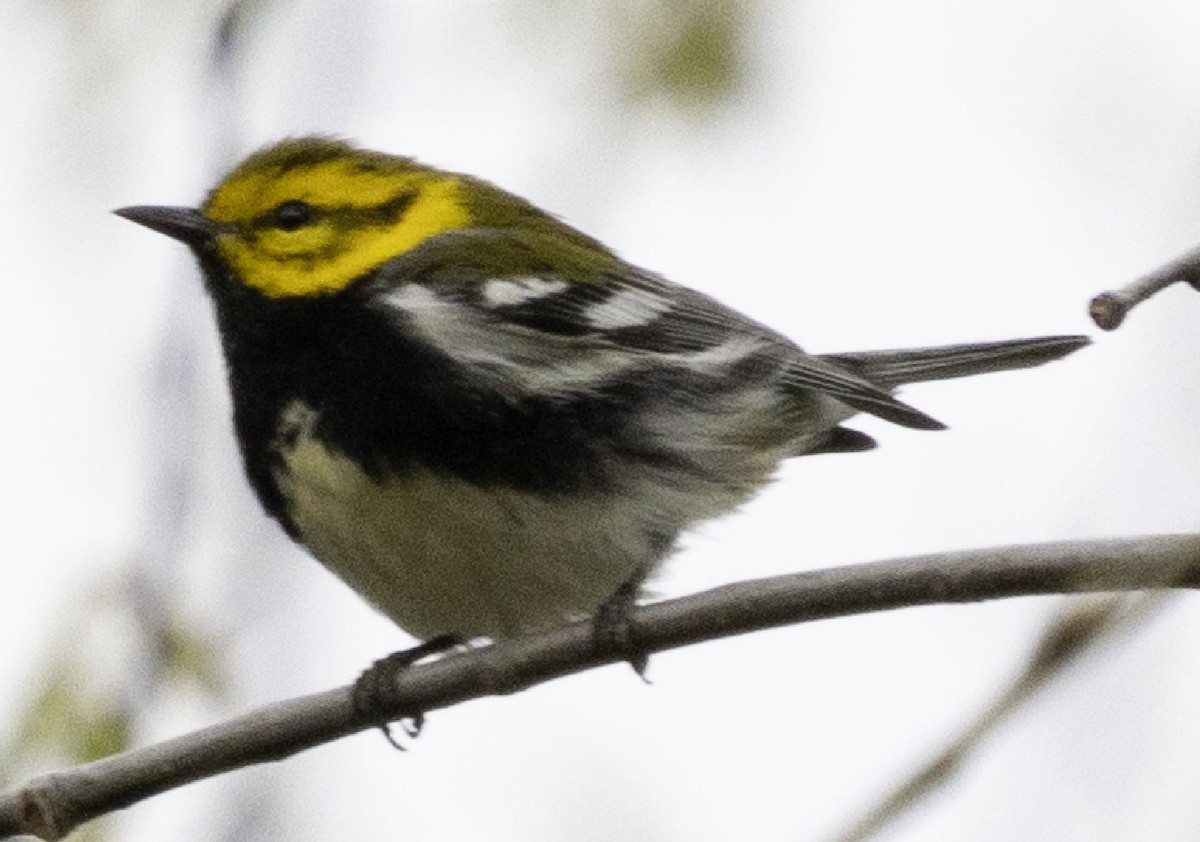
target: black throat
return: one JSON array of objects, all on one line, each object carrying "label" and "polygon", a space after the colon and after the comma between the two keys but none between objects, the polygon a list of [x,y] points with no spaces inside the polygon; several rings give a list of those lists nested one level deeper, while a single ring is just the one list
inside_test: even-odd
[{"label": "black throat", "polygon": [[550,493],[588,492],[612,487],[611,458],[627,446],[628,390],[599,391],[574,398],[505,394],[481,386],[479,378],[407,329],[400,313],[372,304],[369,276],[336,293],[321,296],[272,299],[231,279],[226,269],[209,256],[201,255],[207,283],[215,304],[233,401],[235,426],[248,478],[265,508],[292,534],[296,533],[278,480],[288,442],[281,438],[281,417],[297,402],[312,410],[315,420],[309,433],[324,445],[347,455],[375,480],[421,468],[479,485],[500,485]]}]

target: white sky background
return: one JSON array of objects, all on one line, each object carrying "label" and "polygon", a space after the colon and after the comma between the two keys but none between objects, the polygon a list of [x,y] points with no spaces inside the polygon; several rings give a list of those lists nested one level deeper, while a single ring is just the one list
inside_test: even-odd
[{"label": "white sky background", "polygon": [[[0,11],[0,184],[5,276],[0,288],[4,527],[0,532],[0,722],[25,699],[40,649],[72,589],[147,554],[172,564],[160,574],[184,612],[222,635],[235,691],[226,710],[160,695],[138,742],[170,735],[271,700],[339,685],[406,639],[285,540],[259,513],[239,475],[211,315],[184,249],[107,213],[127,203],[195,203],[229,160],[281,135],[321,130],[486,177],[562,215],[636,262],[722,299],[820,352],[1093,331],[1084,314],[1088,297],[1164,262],[1200,238],[1200,6],[1179,2],[772,1],[754,5],[751,85],[724,116],[692,122],[648,103],[629,113],[613,83],[601,19],[580,3],[300,1],[266,8],[222,97],[208,78],[216,4],[9,2]],[[1057,601],[1026,600],[830,621],[655,657],[648,688],[620,667],[432,715],[425,736],[402,756],[373,733],[141,804],[124,815],[120,838],[500,840],[811,840],[832,833],[958,729],[1018,668]],[[953,427],[937,435],[859,421],[883,446],[872,453],[797,460],[743,513],[692,535],[657,587],[670,595],[737,579],[957,547],[1195,529],[1200,508],[1196,342],[1200,295],[1178,288],[1142,307],[1121,330],[1069,361],[1031,372],[913,387],[904,397]],[[1133,642],[1102,648],[992,739],[956,782],[887,839],[1193,839],[1200,822],[1195,599],[1183,595]],[[165,496],[163,455],[186,445],[195,475],[188,500]],[[101,664],[112,655],[95,639],[76,642]],[[164,407],[163,390],[192,402]]]}]

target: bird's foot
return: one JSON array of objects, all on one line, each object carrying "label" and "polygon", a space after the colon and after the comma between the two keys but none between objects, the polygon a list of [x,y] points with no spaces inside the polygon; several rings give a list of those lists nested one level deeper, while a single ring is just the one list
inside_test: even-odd
[{"label": "bird's foot", "polygon": [[409,738],[416,738],[420,733],[424,723],[424,712],[404,713],[397,717],[395,711],[400,701],[395,690],[397,676],[424,658],[445,652],[464,644],[457,635],[446,634],[438,636],[409,649],[398,651],[376,661],[358,677],[351,690],[351,701],[354,714],[359,721],[376,723],[390,743],[399,750],[406,750],[391,733],[388,720],[396,717]]},{"label": "bird's foot", "polygon": [[632,617],[643,576],[639,576],[624,583],[598,608],[593,618],[593,641],[597,652],[603,655],[615,655],[626,661],[644,682],[650,683],[645,674],[649,660],[649,652],[639,644]]}]

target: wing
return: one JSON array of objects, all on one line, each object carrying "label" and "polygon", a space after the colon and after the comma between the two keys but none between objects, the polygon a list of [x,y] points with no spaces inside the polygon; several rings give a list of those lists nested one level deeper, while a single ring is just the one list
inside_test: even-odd
[{"label": "wing", "polygon": [[614,372],[659,364],[682,366],[702,374],[759,381],[769,377],[782,393],[818,392],[855,408],[910,427],[938,429],[942,424],[892,397],[887,390],[832,360],[810,356],[785,337],[708,297],[623,262],[606,252],[583,248],[534,233],[505,230],[473,230],[446,235],[383,268],[373,287],[378,299],[405,316],[415,329],[452,357],[476,368],[498,371],[507,366],[507,376],[538,376],[540,388],[565,387]]}]

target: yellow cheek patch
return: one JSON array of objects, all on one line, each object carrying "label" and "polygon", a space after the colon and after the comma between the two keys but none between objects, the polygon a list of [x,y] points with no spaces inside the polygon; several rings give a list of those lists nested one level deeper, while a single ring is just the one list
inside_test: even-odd
[{"label": "yellow cheek patch", "polygon": [[[257,172],[233,178],[217,190],[203,210],[213,220],[232,227],[218,238],[218,249],[241,281],[272,297],[309,296],[335,292],[389,260],[407,252],[432,236],[470,224],[458,180],[443,174],[410,170],[402,172],[364,171],[345,161],[331,161],[294,170]],[[318,221],[291,231],[252,225],[282,202],[302,200],[317,208]],[[371,217],[371,211],[385,206],[407,190],[416,198],[394,219]]]}]

